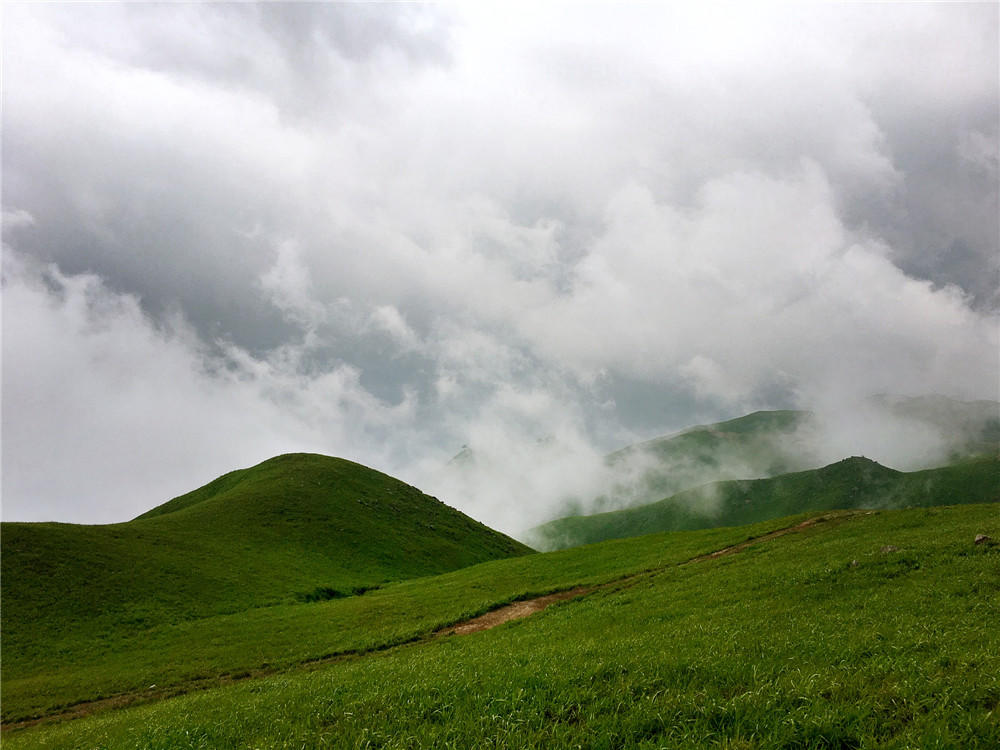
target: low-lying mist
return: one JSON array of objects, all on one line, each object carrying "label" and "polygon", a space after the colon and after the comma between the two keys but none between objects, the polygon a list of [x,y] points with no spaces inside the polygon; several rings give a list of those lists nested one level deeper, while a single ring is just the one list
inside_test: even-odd
[{"label": "low-lying mist", "polygon": [[825,466],[850,456],[863,456],[903,472],[941,466],[972,455],[997,454],[1000,449],[1000,403],[993,401],[962,402],[941,396],[902,398],[882,395],[836,406],[821,404],[819,409],[807,411],[761,412],[728,422],[691,428],[630,446],[605,456],[584,441],[562,441],[554,437],[511,447],[503,441],[466,447],[427,482],[445,499],[471,498],[484,519],[522,538],[529,529],[554,518],[611,511],[652,502],[692,488],[703,487],[686,498],[702,513],[711,512],[717,498],[708,484],[719,480],[754,479]]}]

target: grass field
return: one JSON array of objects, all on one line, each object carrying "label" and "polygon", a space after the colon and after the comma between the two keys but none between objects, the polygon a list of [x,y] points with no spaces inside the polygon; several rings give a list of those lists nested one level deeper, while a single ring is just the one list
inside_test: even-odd
[{"label": "grass field", "polygon": [[[487,632],[417,642],[307,669],[297,669],[148,704],[5,733],[4,747],[289,748],[293,747],[898,748],[995,748],[1000,741],[1000,546],[972,543],[977,533],[1000,539],[1000,505],[971,505],[883,512],[823,523],[758,544],[732,555],[681,565],[675,563],[747,536],[747,530],[729,529],[658,535],[490,563],[436,577],[405,582],[353,599],[286,607],[290,611],[329,613],[327,634],[333,643],[345,628],[336,617],[337,608],[381,600],[398,617],[398,634],[424,631],[519,591],[538,591],[606,580],[635,569],[654,568],[644,575]],[[241,618],[218,632],[237,638],[254,629]],[[202,648],[200,635],[191,634],[191,649]],[[281,631],[276,620],[258,633]]]},{"label": "grass field", "polygon": [[493,561],[445,574],[389,584],[363,595],[318,602],[257,607],[242,612],[142,627],[127,622],[98,631],[66,629],[57,639],[40,629],[23,628],[14,647],[5,640],[2,709],[5,722],[42,715],[75,703],[157,686],[157,691],[208,681],[223,676],[285,667],[338,654],[363,652],[409,641],[437,628],[480,613],[512,600],[584,584],[601,583],[634,573],[671,564],[776,528],[774,522],[747,529],[724,529],[684,535],[658,535],[642,539],[612,542],[587,549]]},{"label": "grass field", "polygon": [[971,459],[947,467],[915,472],[898,472],[861,457],[850,458],[819,469],[792,473],[766,479],[718,482],[682,492],[658,502],[618,511],[557,519],[532,530],[526,537],[534,546],[545,549],[557,549],[661,531],[689,530],[719,526],[736,526],[802,512],[832,509],[865,508],[882,509],[1000,501],[1000,460],[995,457]]}]

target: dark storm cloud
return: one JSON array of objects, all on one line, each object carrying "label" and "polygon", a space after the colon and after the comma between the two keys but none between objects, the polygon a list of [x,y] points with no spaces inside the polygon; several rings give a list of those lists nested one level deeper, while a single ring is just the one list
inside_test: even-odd
[{"label": "dark storm cloud", "polygon": [[[501,7],[321,4],[17,5],[4,12],[4,512],[10,517],[110,520],[139,511],[204,479],[284,450],[316,450],[361,460],[429,488],[486,521],[511,529],[543,520],[564,493],[586,495],[603,452],[644,437],[758,408],[832,406],[876,392],[941,392],[960,397],[996,397],[997,8],[989,5],[797,6],[730,8],[724,22],[693,6],[539,6],[528,17]],[[436,472],[464,443],[476,446],[481,471],[465,484],[447,484]],[[56,476],[92,476],[75,490]],[[50,458],[61,472],[38,470]]]}]

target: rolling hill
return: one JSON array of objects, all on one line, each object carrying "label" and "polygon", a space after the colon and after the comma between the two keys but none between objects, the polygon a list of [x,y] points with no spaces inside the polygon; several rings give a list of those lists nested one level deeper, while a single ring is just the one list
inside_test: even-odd
[{"label": "rolling hill", "polygon": [[33,647],[49,637],[162,624],[275,604],[356,594],[389,581],[441,573],[488,560],[526,554],[531,550],[394,478],[349,461],[312,454],[289,454],[231,473],[125,523],[94,526],[52,523],[2,523],[3,626],[5,647]]},{"label": "rolling hill", "polygon": [[612,490],[614,495],[628,497],[628,504],[644,504],[711,481],[776,475],[815,466],[816,456],[800,441],[795,439],[796,433],[811,422],[812,414],[804,411],[759,411],[741,417],[717,423],[692,427],[677,433],[630,446],[609,455],[606,460],[609,467],[627,478]]},{"label": "rolling hill", "polygon": [[[988,626],[1000,617],[1000,544],[1000,507],[993,504],[894,511],[842,512],[782,519],[749,527],[655,534],[551,553],[496,560],[438,576],[401,581],[367,595],[305,605],[277,606],[157,628],[142,637],[115,642],[59,643],[32,661],[4,649],[4,748],[43,748],[534,747],[673,748],[996,748],[1000,743],[1000,629]],[[469,635],[445,635],[447,626],[509,601],[582,586],[572,597],[530,617]],[[50,716],[41,724],[11,722],[34,715]]]},{"label": "rolling hill", "polygon": [[907,473],[896,471],[865,458],[853,457],[822,468],[755,480],[734,480],[712,483],[681,492],[657,502],[627,509],[585,516],[574,516],[558,519],[531,530],[526,537],[540,549],[557,549],[656,532],[742,525],[796,513],[834,509],[872,508],[879,509],[966,503],[1000,502],[1000,461],[996,458],[973,459],[947,467]]},{"label": "rolling hill", "polygon": [[[964,402],[938,395],[915,397],[893,397],[880,394],[846,412],[820,415],[809,411],[760,411],[722,422],[691,427],[675,433],[625,447],[605,457],[607,480],[595,497],[568,498],[563,504],[561,516],[575,516],[644,505],[708,483],[726,480],[768,478],[791,472],[818,468],[851,453],[863,452],[857,445],[842,452],[837,448],[852,444],[851,430],[880,433],[888,444],[918,434],[925,443],[910,449],[909,469],[933,468],[974,457],[995,456],[1000,452],[1000,403],[993,401]],[[473,449],[466,448],[454,459],[459,469],[476,457]]]}]

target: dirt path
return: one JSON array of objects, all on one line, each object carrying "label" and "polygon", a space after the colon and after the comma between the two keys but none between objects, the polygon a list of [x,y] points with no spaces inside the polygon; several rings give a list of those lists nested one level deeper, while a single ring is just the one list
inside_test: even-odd
[{"label": "dirt path", "polygon": [[[568,590],[513,602],[468,620],[451,625],[406,642],[373,649],[373,651],[383,651],[435,640],[442,637],[467,635],[496,627],[510,621],[527,617],[543,610],[556,603],[583,597],[596,591],[614,588],[627,588],[640,580],[667,568],[701,562],[737,553],[753,545],[761,543],[829,521],[871,514],[875,511],[841,511],[811,518],[798,524],[771,532],[676,564],[632,574],[597,585],[588,587],[581,586]],[[290,667],[252,670],[235,675],[225,675],[158,689],[153,688],[75,704],[60,712],[22,721],[2,724],[2,731],[77,718],[101,711],[152,702],[249,679],[254,679],[299,669],[311,669],[350,659],[362,658],[365,653],[350,652],[311,660]]]},{"label": "dirt path", "polygon": [[700,562],[737,553],[753,545],[768,541],[781,536],[800,531],[811,526],[831,520],[829,516],[819,516],[802,522],[796,525],[777,530],[713,552],[698,556],[681,564],[685,565]]},{"label": "dirt path", "polygon": [[518,601],[491,611],[477,617],[435,632],[435,636],[464,635],[489,629],[512,620],[526,617],[540,611],[557,602],[582,596],[594,591],[597,587],[578,587],[571,590],[565,591],[525,600]]}]

